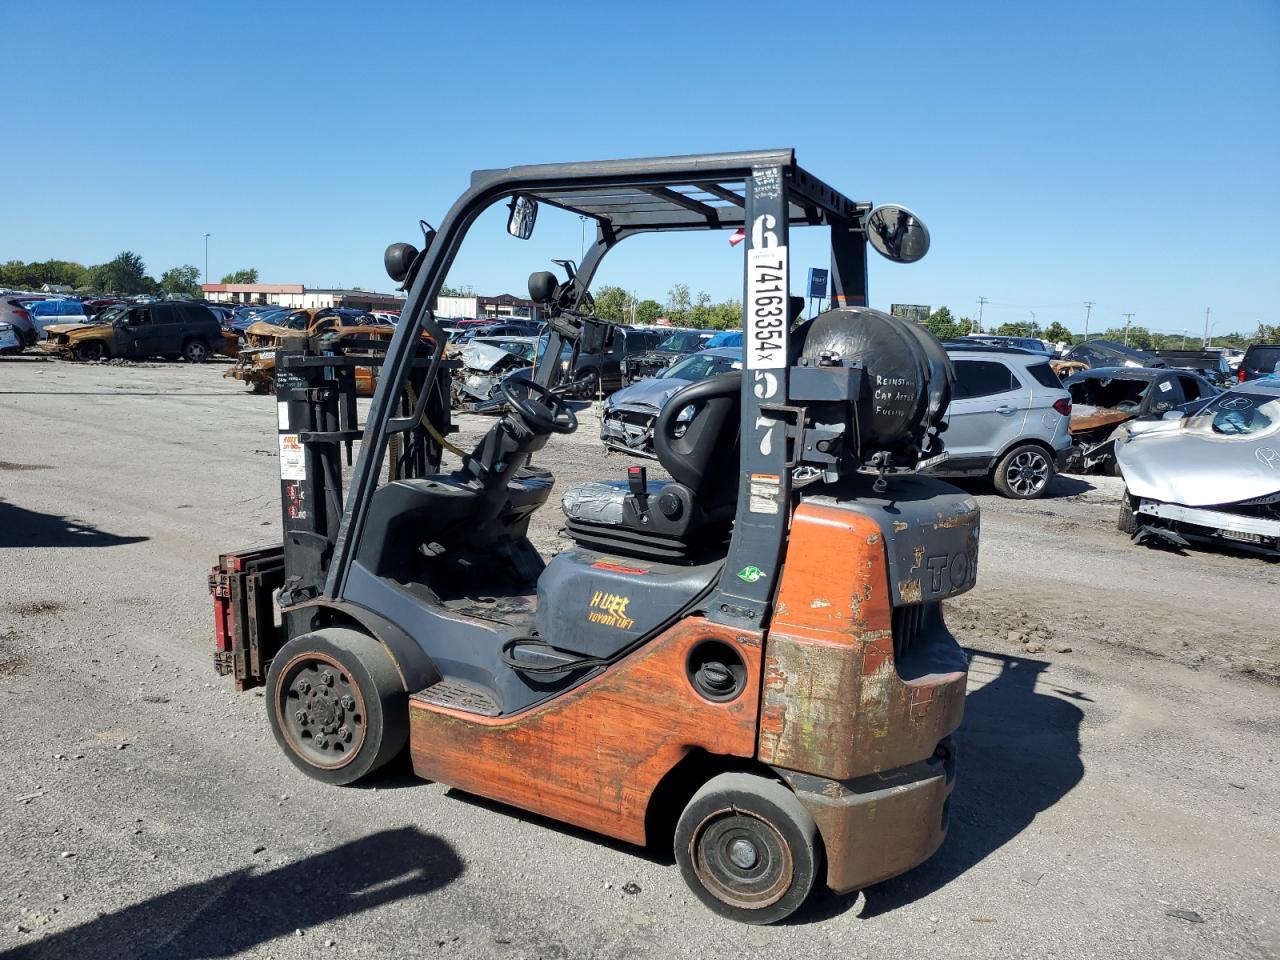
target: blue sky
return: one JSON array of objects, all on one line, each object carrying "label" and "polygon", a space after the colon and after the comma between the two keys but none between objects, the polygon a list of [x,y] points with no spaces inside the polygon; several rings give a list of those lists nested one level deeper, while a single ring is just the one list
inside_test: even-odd
[{"label": "blue sky", "polygon": [[[1201,329],[1209,305],[1218,332],[1279,322],[1280,282],[1280,5],[1273,0],[1208,3],[733,3],[557,4],[247,3],[24,4],[5,2],[5,78],[0,107],[9,134],[0,158],[0,260],[60,257],[93,264],[127,248],[141,253],[154,274],[179,263],[203,264],[203,232],[210,231],[210,275],[256,265],[264,280],[389,289],[380,258],[388,241],[416,238],[418,217],[437,222],[475,169],[521,163],[794,146],[801,163],[854,198],[905,203],[923,217],[933,233],[933,251],[919,264],[899,267],[872,254],[871,303],[924,303],[968,314],[987,296],[985,320],[1060,320],[1079,331],[1086,300],[1096,301],[1091,328],[1122,324],[1121,313],[1158,330]],[[608,257],[597,279],[662,301],[674,281],[721,298],[741,295],[741,250],[711,234],[630,240]],[[498,214],[480,219],[450,276],[483,292],[521,292],[526,275],[553,256],[578,257],[579,223],[546,210],[528,244],[505,237]],[[793,234],[793,269],[823,264],[822,239],[812,230]]]}]

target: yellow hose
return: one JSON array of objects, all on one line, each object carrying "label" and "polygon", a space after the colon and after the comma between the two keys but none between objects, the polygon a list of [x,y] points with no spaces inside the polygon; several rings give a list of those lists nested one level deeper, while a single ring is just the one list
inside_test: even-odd
[{"label": "yellow hose", "polygon": [[[445,449],[464,459],[468,456],[463,450],[452,444],[443,436],[439,432],[429,420],[424,410],[420,420],[421,424],[433,439]],[[411,386],[406,384],[406,389],[411,407],[416,407],[416,397]]]}]

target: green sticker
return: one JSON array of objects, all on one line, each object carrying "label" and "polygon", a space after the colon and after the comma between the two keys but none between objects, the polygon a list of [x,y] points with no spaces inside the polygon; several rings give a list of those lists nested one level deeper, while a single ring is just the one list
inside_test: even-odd
[{"label": "green sticker", "polygon": [[764,571],[754,565],[748,565],[737,573],[738,578],[748,583],[754,583],[766,576]]}]

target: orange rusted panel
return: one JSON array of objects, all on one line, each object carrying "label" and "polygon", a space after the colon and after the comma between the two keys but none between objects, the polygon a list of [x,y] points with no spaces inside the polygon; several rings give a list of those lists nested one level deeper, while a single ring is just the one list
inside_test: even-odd
[{"label": "orange rusted panel", "polygon": [[1075,414],[1071,417],[1069,431],[1073,435],[1090,431],[1109,426],[1114,426],[1135,418],[1135,412],[1106,408],[1090,408],[1089,412]]},{"label": "orange rusted panel", "polygon": [[796,509],[774,617],[766,640],[758,758],[769,764],[841,781],[894,768],[930,757],[938,742],[960,724],[966,675],[960,670],[927,674],[915,680],[902,680],[895,661],[888,566],[880,527],[872,518],[844,506],[804,502]]},{"label": "orange rusted panel", "polygon": [[[410,698],[410,752],[416,774],[629,842],[645,843],[645,812],[652,793],[662,779],[688,752],[700,748],[714,754],[751,757],[755,751],[761,647],[761,634],[717,625],[700,618],[688,618],[599,676],[552,701],[513,716],[490,718]],[[740,652],[748,670],[744,693],[731,703],[714,703],[699,696],[687,680],[686,663],[691,647],[708,637],[725,641]]]}]

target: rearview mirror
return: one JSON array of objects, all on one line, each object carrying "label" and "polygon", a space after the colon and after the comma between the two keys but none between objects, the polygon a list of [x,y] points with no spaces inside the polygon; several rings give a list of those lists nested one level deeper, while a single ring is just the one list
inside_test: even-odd
[{"label": "rearview mirror", "polygon": [[509,206],[510,213],[507,228],[509,234],[523,240],[529,239],[533,233],[537,214],[537,202],[525,196],[518,196],[513,198]]},{"label": "rearview mirror", "polygon": [[868,241],[884,257],[898,263],[910,263],[920,260],[927,253],[930,243],[929,232],[923,222],[912,212],[906,208],[895,204],[886,204],[874,208],[866,217],[864,228]]}]

